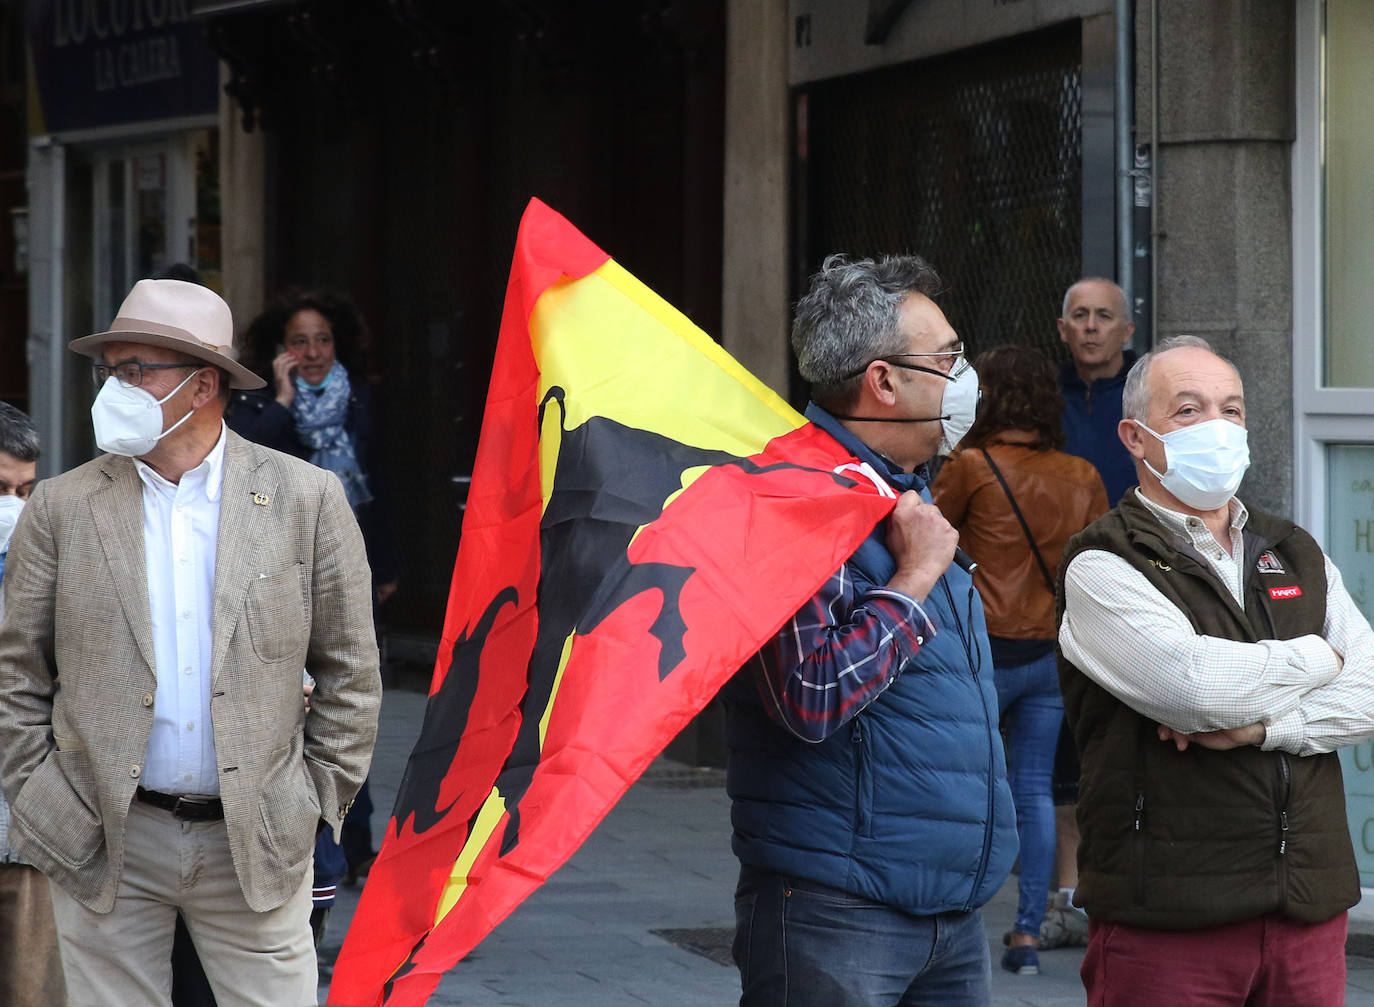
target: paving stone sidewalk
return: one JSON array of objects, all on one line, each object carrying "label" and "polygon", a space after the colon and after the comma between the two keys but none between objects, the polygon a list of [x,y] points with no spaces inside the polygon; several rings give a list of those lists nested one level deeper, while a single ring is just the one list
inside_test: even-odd
[{"label": "paving stone sidewalk", "polygon": [[[631,790],[572,859],[443,980],[429,1003],[435,1007],[551,1007],[708,1007],[722,1007],[738,1002],[738,976],[728,957],[736,863],[729,850],[729,810],[720,770],[701,770],[660,759]],[[983,911],[994,963],[993,1006],[1078,1007],[1085,1001],[1077,973],[1083,949],[1063,949],[1041,953],[1041,976],[1017,977],[997,969],[1002,934],[1013,921],[1016,896],[1014,875]],[[379,739],[373,765],[374,840],[380,840],[407,757],[419,731],[425,699],[419,692],[388,688],[383,704]],[[320,1002],[325,1003],[328,967],[336,956],[357,900],[358,890],[342,888],[322,950]],[[1374,958],[1348,957],[1347,1006],[1374,1007]]]}]

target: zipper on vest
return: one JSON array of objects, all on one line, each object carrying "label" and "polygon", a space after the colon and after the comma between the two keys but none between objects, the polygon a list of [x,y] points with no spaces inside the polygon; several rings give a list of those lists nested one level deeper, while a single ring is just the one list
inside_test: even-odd
[{"label": "zipper on vest", "polygon": [[1283,785],[1282,800],[1279,812],[1278,861],[1278,911],[1282,914],[1286,909],[1288,887],[1287,834],[1289,830],[1288,811],[1291,794],[1291,770],[1286,753],[1280,752],[1279,757],[1280,774]]},{"label": "zipper on vest", "polygon": [[[970,666],[976,682],[981,666],[982,652],[975,641],[969,651]],[[974,623],[973,614],[973,605],[975,590],[971,579],[970,581],[966,609],[966,622],[968,626],[972,627]]]},{"label": "zipper on vest", "polygon": [[938,582],[946,597],[953,618],[955,630],[963,646],[968,664],[976,680],[981,655],[975,642],[971,642],[970,633],[972,626],[972,602],[974,591],[971,580],[967,609],[968,615],[965,621],[967,626],[961,625],[957,617],[957,606],[946,577],[942,575]]},{"label": "zipper on vest", "polygon": [[1144,862],[1145,844],[1145,836],[1143,826],[1143,811],[1145,803],[1145,794],[1139,791],[1134,807],[1133,834],[1132,839],[1134,854],[1135,898],[1137,904],[1143,905],[1145,901],[1145,866]]},{"label": "zipper on vest", "polygon": [[1266,625],[1266,634],[1265,639],[1278,639],[1279,635],[1274,622],[1269,596],[1263,585],[1253,571],[1248,586],[1253,592]]},{"label": "zipper on vest", "polygon": [[865,743],[861,725],[862,717],[857,714],[852,721],[851,742],[853,746],[855,773],[856,831],[859,836],[870,837],[872,830],[873,783],[869,763],[869,754]]},{"label": "zipper on vest", "polygon": [[996,725],[988,711],[988,707],[982,696],[982,690],[976,684],[977,672],[975,668],[974,674],[977,699],[984,712],[986,734],[988,742],[987,753],[989,770],[987,776],[987,807],[986,822],[983,846],[978,872],[975,876],[968,900],[964,904],[963,911],[968,912],[973,908],[973,902],[985,877],[989,863],[992,840],[996,824],[995,819],[995,797],[996,775],[993,769],[995,762],[994,733]]}]

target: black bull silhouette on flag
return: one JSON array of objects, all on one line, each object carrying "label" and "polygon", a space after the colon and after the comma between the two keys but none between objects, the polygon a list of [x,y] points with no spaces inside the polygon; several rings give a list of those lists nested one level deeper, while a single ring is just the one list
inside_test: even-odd
[{"label": "black bull silhouette on flag", "polygon": [[[762,467],[750,459],[692,447],[651,431],[629,427],[605,417],[594,417],[570,432],[563,429],[563,389],[554,387],[540,404],[540,428],[545,430],[545,411],[551,401],[559,406],[561,439],[554,487],[541,523],[541,574],[538,591],[539,631],[529,664],[518,734],[495,785],[506,798],[508,819],[500,851],[504,856],[519,842],[519,804],[540,758],[539,721],[549,702],[566,639],[573,631],[586,636],[627,599],[654,588],[662,592],[662,609],[649,630],[660,646],[658,677],[665,680],[683,659],[684,624],[677,601],[692,568],[660,563],[633,563],[625,552],[635,532],[661,515],[664,501],[682,487],[683,474],[692,468],[730,464],[751,475],[803,467],[785,462]],[[440,808],[440,784],[450,770],[477,686],[481,653],[501,607],[519,601],[514,587],[506,587],[493,599],[470,637],[465,634],[454,644],[449,672],[440,691],[430,697],[416,751],[427,753],[425,768],[413,764],[402,779],[394,814],[396,832],[413,816],[414,832],[424,833],[444,818],[457,799]],[[616,487],[616,512],[590,506],[604,485]],[[853,486],[853,480],[831,473],[838,486]]]}]

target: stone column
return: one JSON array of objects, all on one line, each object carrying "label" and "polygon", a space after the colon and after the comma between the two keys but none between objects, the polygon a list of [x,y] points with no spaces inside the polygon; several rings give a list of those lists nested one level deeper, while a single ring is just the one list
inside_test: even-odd
[{"label": "stone column", "polygon": [[789,370],[787,339],[789,316],[787,269],[788,215],[788,131],[787,0],[729,0],[727,14],[726,118],[722,300],[722,343],[744,366],[781,395],[786,396]]},{"label": "stone column", "polygon": [[[1189,0],[1156,0],[1159,4],[1159,159],[1156,213],[1159,265],[1157,337],[1186,333],[1204,337],[1238,365],[1245,383],[1252,468],[1241,495],[1266,511],[1293,513],[1293,303],[1291,149],[1295,133],[1294,80],[1295,30],[1292,0],[1249,0],[1245,3],[1199,4]],[[1149,2],[1137,5],[1137,138],[1144,143],[1150,137],[1152,101]]]}]

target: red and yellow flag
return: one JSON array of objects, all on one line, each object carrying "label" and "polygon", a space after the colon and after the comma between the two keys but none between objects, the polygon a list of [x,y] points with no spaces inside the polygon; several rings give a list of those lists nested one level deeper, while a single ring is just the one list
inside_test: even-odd
[{"label": "red and yellow flag", "polygon": [[852,552],[894,503],[869,481],[846,476],[854,461],[834,440],[804,420],[692,324],[540,201],[532,200],[521,222],[448,608],[421,736],[408,762],[391,822],[336,965],[329,1003],[349,1007],[421,1005],[441,977],[570,856],[662,748]]}]

